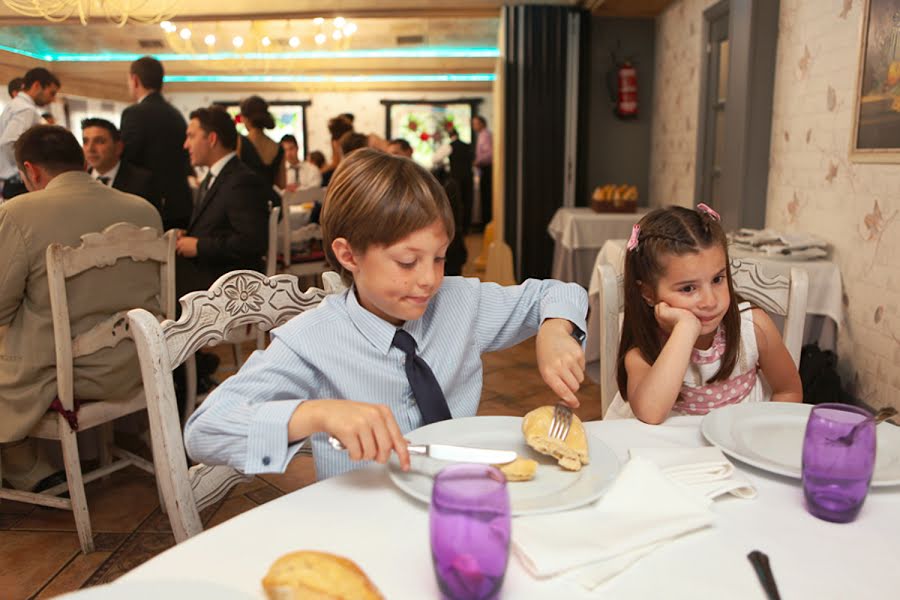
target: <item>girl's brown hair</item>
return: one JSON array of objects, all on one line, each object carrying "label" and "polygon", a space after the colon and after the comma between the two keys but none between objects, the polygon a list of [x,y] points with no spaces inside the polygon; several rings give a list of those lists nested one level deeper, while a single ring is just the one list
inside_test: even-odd
[{"label": "girl's brown hair", "polygon": [[627,372],[625,368],[625,355],[632,348],[638,348],[645,361],[653,365],[662,350],[663,340],[653,307],[648,305],[642,296],[641,283],[655,290],[664,269],[662,262],[665,256],[693,253],[715,246],[721,247],[725,255],[726,274],[730,303],[722,322],[725,331],[726,347],[721,366],[709,381],[713,382],[728,378],[737,363],[740,345],[740,317],[738,307],[739,300],[734,291],[725,233],[719,223],[706,212],[674,206],[653,210],[641,219],[637,246],[626,253],[624,275],[624,314],[622,332],[617,359],[617,383],[622,397],[627,400]]},{"label": "girl's brown hair", "polygon": [[330,265],[340,273],[345,283],[352,284],[352,274],[342,267],[332,249],[332,242],[338,238],[345,238],[355,252],[363,253],[372,245],[388,246],[437,221],[441,222],[450,241],[455,235],[453,216],[445,190],[428,171],[410,159],[391,155],[372,149],[364,148],[355,151],[341,162],[328,186],[320,220],[325,253]]}]

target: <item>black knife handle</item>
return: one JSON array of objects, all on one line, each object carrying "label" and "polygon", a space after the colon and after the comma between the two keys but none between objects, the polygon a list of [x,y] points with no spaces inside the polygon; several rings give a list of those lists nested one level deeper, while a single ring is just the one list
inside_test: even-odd
[{"label": "black knife handle", "polygon": [[756,573],[769,600],[781,600],[779,592],[772,572],[770,566],[768,556],[759,550],[755,550],[746,555],[753,566]]}]

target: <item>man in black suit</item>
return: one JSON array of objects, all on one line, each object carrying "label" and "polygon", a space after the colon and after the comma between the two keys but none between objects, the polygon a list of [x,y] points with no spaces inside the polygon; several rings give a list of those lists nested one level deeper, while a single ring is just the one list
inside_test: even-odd
[{"label": "man in black suit", "polygon": [[459,235],[467,234],[471,222],[473,206],[474,182],[472,167],[474,155],[471,145],[460,140],[456,128],[449,130],[449,135],[451,140],[450,144],[452,151],[449,156],[450,176],[456,181],[459,191],[462,208],[462,227]]},{"label": "man in black suit", "polygon": [[124,145],[120,133],[113,123],[107,120],[98,118],[88,118],[81,121],[83,147],[86,161],[90,169],[91,176],[107,186],[145,198],[160,211],[160,199],[152,184],[152,172],[130,164],[121,160]]},{"label": "man in black suit", "polygon": [[234,122],[223,108],[215,106],[191,112],[184,146],[189,152],[192,165],[209,167],[209,171],[201,185],[188,229],[180,234],[176,248],[179,258],[176,268],[176,288],[179,297],[188,292],[207,289],[218,277],[232,270],[241,269],[264,270],[262,257],[266,254],[268,241],[267,221],[268,217],[267,199],[269,190],[263,180],[237,158],[235,151],[238,137]]},{"label": "man in black suit", "polygon": [[191,194],[186,177],[192,174],[188,157],[184,150],[186,124],[182,114],[161,96],[164,72],[162,64],[154,58],[145,56],[133,62],[130,69],[129,88],[132,97],[137,103],[126,108],[121,117],[121,134],[125,145],[123,157],[125,161],[152,171],[153,186],[161,195],[163,224],[166,229],[186,227],[190,219],[192,206]]}]

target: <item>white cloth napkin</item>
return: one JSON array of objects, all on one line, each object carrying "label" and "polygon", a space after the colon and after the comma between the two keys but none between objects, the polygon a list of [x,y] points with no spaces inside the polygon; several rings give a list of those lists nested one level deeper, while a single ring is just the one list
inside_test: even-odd
[{"label": "white cloth napkin", "polygon": [[517,518],[513,520],[512,542],[514,551],[528,571],[536,577],[548,577],[579,568],[573,575],[583,586],[593,588],[614,576],[663,543],[707,527],[713,523],[714,513],[710,510],[711,500],[673,482],[652,461],[636,456],[626,464],[608,492],[595,504],[587,508],[565,512]]},{"label": "white cloth napkin", "polygon": [[687,486],[693,491],[712,499],[727,493],[742,498],[754,498],[757,494],[755,487],[746,480],[734,476],[735,470],[733,465],[717,447],[684,448],[673,447],[665,448],[633,448],[629,450],[631,458],[640,457],[651,461],[657,465],[665,475],[677,483]]}]

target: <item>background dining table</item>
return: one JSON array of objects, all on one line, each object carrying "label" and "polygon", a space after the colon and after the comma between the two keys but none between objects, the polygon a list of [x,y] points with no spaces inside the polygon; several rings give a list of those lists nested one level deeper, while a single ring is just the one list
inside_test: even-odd
[{"label": "background dining table", "polygon": [[[822,349],[835,350],[837,337],[843,323],[843,292],[841,274],[837,264],[829,260],[788,260],[772,258],[764,255],[729,249],[729,258],[763,264],[766,271],[778,275],[789,275],[791,267],[805,270],[808,275],[807,317],[804,324],[804,344],[817,342]],[[597,361],[600,357],[599,338],[599,304],[600,282],[597,267],[602,264],[610,264],[619,276],[623,273],[627,239],[613,239],[605,242],[595,257],[588,289],[590,310],[585,352],[587,362]],[[775,316],[775,321],[779,324],[780,318]]]},{"label": "background dining table", "polygon": [[[716,521],[710,528],[666,544],[591,593],[562,576],[539,581],[530,576],[516,557],[511,556],[501,599],[656,598],[678,599],[717,598],[763,600],[765,596],[746,554],[757,548],[768,554],[783,599],[893,598],[900,587],[900,517],[900,488],[872,488],[856,522],[835,525],[818,519],[805,512],[800,481],[736,463],[738,474],[758,488],[757,499],[726,497],[714,502]],[[374,466],[319,482],[239,515],[172,548],[121,577],[111,587],[124,591],[176,581],[198,591],[206,584],[253,598],[265,598],[260,582],[271,564],[281,555],[301,549],[323,550],[351,558],[366,572],[387,599],[439,598],[430,555],[427,505],[406,495],[391,482],[386,467]],[[591,439],[607,443],[624,463],[631,447],[696,447],[705,445],[700,429],[701,417],[675,417],[656,427],[632,420],[586,422]]]}]

